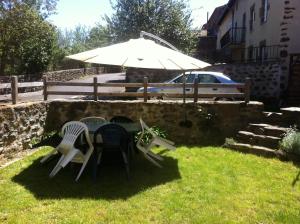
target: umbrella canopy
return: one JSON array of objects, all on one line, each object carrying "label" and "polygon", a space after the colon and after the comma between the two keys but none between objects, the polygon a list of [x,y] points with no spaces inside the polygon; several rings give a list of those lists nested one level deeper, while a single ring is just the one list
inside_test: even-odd
[{"label": "umbrella canopy", "polygon": [[101,64],[106,65],[113,65],[127,67],[154,69],[177,70],[196,70],[210,65],[210,64],[186,55],[182,53],[163,46],[155,43],[154,41],[142,38],[137,39],[132,39],[126,42],[120,43],[105,47],[99,48],[92,50],[68,56],[67,58],[73,59],[89,63]]}]

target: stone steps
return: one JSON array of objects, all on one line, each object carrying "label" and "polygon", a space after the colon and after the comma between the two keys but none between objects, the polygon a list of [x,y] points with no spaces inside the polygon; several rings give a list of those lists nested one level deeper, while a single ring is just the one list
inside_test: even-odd
[{"label": "stone steps", "polygon": [[245,153],[253,154],[270,158],[277,157],[278,153],[279,154],[276,150],[265,147],[254,145],[242,143],[231,143],[226,146],[228,147],[235,150],[240,152]]},{"label": "stone steps", "polygon": [[249,153],[258,155],[266,157],[277,157],[283,160],[289,160],[296,161],[295,158],[289,158],[292,154],[283,152],[279,150],[279,143],[284,136],[284,135],[292,125],[296,124],[300,127],[300,107],[290,107],[288,108],[283,108],[278,112],[263,112],[263,119],[256,123],[249,123],[245,129],[238,132],[235,138],[235,141],[227,144],[226,146],[234,150],[239,151],[245,153]]},{"label": "stone steps", "polygon": [[288,129],[288,128],[276,126],[274,125],[258,123],[250,123],[247,129],[255,134],[260,135],[264,135],[277,137],[281,138],[285,134]]},{"label": "stone steps", "polygon": [[263,112],[263,118],[262,122],[265,123],[273,125],[277,125],[282,123],[283,121],[283,113],[271,112]]},{"label": "stone steps", "polygon": [[273,149],[278,149],[278,145],[281,138],[272,136],[262,135],[258,135],[248,131],[239,131],[236,137],[239,142],[242,143],[253,145],[261,146]]}]

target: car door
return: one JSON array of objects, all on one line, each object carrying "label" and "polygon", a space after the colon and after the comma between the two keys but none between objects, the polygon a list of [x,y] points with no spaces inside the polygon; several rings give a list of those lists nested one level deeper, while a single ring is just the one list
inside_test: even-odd
[{"label": "car door", "polygon": [[[217,78],[210,74],[198,74],[198,77],[199,83],[203,84],[207,84],[220,83],[220,82]],[[209,94],[220,93],[220,88],[216,87],[199,87],[198,89],[198,93],[201,94]]]},{"label": "car door", "polygon": [[[166,95],[164,98],[170,99],[167,95],[169,93],[173,93],[182,94],[183,92],[183,88],[181,87],[165,87],[161,89],[161,92],[165,93]],[[193,83],[195,78],[195,74],[189,73],[191,74],[186,74],[186,83]],[[182,84],[183,82],[183,75],[182,75],[169,82],[171,83],[178,84]],[[193,88],[186,88],[186,93],[193,93]]]}]

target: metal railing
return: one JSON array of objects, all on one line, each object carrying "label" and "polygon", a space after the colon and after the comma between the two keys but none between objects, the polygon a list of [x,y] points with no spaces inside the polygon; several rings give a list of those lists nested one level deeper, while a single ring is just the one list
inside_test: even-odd
[{"label": "metal railing", "polygon": [[246,61],[249,62],[264,62],[275,61],[279,60],[280,56],[280,46],[278,45],[272,45],[270,46],[251,47],[249,47],[244,49],[244,50],[246,57]]},{"label": "metal railing", "polygon": [[233,27],[235,28],[230,28],[223,36],[220,41],[221,47],[222,48],[230,44],[234,44],[235,45],[245,43],[246,29],[247,28],[241,27]]}]

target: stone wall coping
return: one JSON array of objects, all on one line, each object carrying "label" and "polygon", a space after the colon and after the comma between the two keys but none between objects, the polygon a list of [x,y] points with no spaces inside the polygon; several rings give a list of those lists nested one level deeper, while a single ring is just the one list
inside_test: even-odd
[{"label": "stone wall coping", "polygon": [[[14,105],[9,104],[5,105],[0,105],[0,111],[4,109],[11,108],[16,108],[25,107],[33,105],[46,104],[54,102],[55,103],[94,103],[113,104],[138,104],[136,103],[143,104],[167,104],[172,105],[176,104],[183,105],[183,102],[175,101],[162,101],[150,100],[145,103],[143,101],[139,100],[123,101],[125,100],[100,100],[96,102],[92,100],[69,100],[65,99],[67,100],[51,100],[44,102],[46,101],[25,102]],[[245,105],[245,101],[198,101],[197,103],[191,102],[187,102],[184,104],[189,105],[241,105]],[[254,101],[249,101],[251,102],[247,103],[248,106],[255,105],[263,106],[264,105],[262,102]]]},{"label": "stone wall coping", "polygon": [[[81,103],[85,102],[89,103],[94,102],[94,103],[115,104],[123,103],[124,104],[134,104],[138,103],[143,104],[180,104],[182,105],[185,103],[178,101],[165,100],[167,101],[148,100],[147,103],[146,103],[140,100],[132,100],[128,101],[124,100],[98,100],[97,102],[92,100],[69,100],[65,99],[67,100],[51,100],[47,102],[56,102],[61,103],[59,102],[70,103]],[[197,103],[191,102],[186,102],[185,104],[188,105],[195,105],[193,104],[202,105],[245,105],[245,101],[198,101]],[[261,102],[257,101],[251,101],[246,105],[258,105],[262,106],[265,105]]]}]

